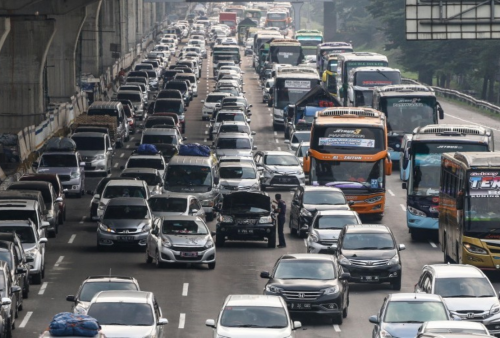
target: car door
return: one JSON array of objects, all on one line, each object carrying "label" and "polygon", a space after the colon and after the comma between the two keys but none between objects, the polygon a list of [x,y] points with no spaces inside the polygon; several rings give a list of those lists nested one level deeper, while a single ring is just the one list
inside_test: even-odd
[{"label": "car door", "polygon": [[155,319],[156,327],[156,337],[161,338],[163,338],[164,325],[157,325],[161,317],[162,319],[162,314],[161,309],[158,304],[155,298],[153,298],[153,307]]}]

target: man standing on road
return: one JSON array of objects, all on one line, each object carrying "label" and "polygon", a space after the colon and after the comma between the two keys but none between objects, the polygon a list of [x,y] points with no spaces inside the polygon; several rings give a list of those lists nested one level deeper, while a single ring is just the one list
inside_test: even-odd
[{"label": "man standing on road", "polygon": [[286,206],[285,202],[282,198],[281,194],[276,194],[274,203],[277,203],[277,206],[272,206],[274,211],[277,215],[278,227],[278,238],[279,242],[278,244],[278,248],[285,248],[286,244],[284,234],[284,229],[286,210]]}]

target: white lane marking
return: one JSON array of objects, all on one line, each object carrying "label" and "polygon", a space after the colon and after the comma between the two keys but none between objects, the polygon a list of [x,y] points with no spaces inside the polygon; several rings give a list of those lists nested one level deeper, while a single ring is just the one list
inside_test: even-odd
[{"label": "white lane marking", "polygon": [[86,216],[83,216],[80,222],[78,223],[83,224],[84,223]]},{"label": "white lane marking", "polygon": [[205,134],[208,134],[208,131],[206,129]]},{"label": "white lane marking", "polygon": [[208,142],[208,141],[205,137],[204,142]]},{"label": "white lane marking", "polygon": [[128,150],[130,148],[130,144],[127,144],[126,147]]},{"label": "white lane marking", "polygon": [[277,136],[277,131],[274,131],[274,135]]},{"label": "white lane marking", "polygon": [[449,116],[456,119],[472,124],[480,126],[487,128],[494,129],[492,130],[500,131],[500,129],[492,128],[494,127],[487,126],[477,123],[464,119],[458,117],[450,114],[445,113],[446,116]]},{"label": "white lane marking", "polygon": [[277,147],[278,151],[281,151],[281,147]]},{"label": "white lane marking", "polygon": [[272,109],[268,108],[267,107],[268,111],[272,111],[270,110]]},{"label": "white lane marking", "polygon": [[69,238],[68,244],[72,244],[74,241],[76,237],[76,234],[72,234],[74,235],[71,235],[70,240]]},{"label": "white lane marking", "polygon": [[400,204],[401,209],[405,212],[406,212],[406,206],[402,204]]},{"label": "white lane marking", "polygon": [[29,320],[33,313],[32,311],[28,311],[25,316],[22,322],[20,323],[19,328],[24,328],[27,324]]},{"label": "white lane marking", "polygon": [[126,153],[122,153],[120,156],[120,158],[123,158],[125,154]]},{"label": "white lane marking", "polygon": [[206,127],[209,128],[209,124],[206,124]]},{"label": "white lane marking", "polygon": [[304,244],[306,248],[307,246],[307,241],[304,237]]},{"label": "white lane marking", "polygon": [[47,282],[43,282],[43,284],[42,284],[40,289],[38,293],[38,295],[43,295],[48,285],[48,283]]},{"label": "white lane marking", "polygon": [[437,246],[434,242],[430,241],[429,240],[429,244],[434,248],[437,248]]},{"label": "white lane marking", "polygon": [[56,262],[54,266],[57,267],[61,264],[64,258],[64,256],[60,256],[58,260]]},{"label": "white lane marking", "polygon": [[113,167],[116,168],[118,167],[118,163],[115,163]]},{"label": "white lane marking", "polygon": [[395,195],[389,188],[388,191],[391,196],[395,196]]},{"label": "white lane marking", "polygon": [[189,283],[184,283],[183,285],[182,296],[187,296],[188,294]]},{"label": "white lane marking", "polygon": [[180,329],[184,329],[185,325],[185,317],[186,317],[185,313],[181,313],[180,315],[179,324],[178,328]]},{"label": "white lane marking", "polygon": [[279,140],[277,139],[275,139],[276,143],[279,143]]},{"label": "white lane marking", "polygon": [[130,141],[132,141],[136,138],[133,136],[131,138],[130,136]]},{"label": "white lane marking", "polygon": [[272,113],[268,114],[271,116],[272,116]]},{"label": "white lane marking", "polygon": [[337,332],[341,332],[341,330],[339,326],[340,325],[333,325],[334,331]]}]

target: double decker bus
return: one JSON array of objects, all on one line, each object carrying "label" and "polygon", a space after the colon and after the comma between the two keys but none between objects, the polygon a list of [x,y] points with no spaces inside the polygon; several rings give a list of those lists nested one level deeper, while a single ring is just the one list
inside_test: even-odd
[{"label": "double decker bus", "polygon": [[405,134],[412,134],[415,128],[422,127],[431,124],[437,124],[439,119],[444,119],[444,112],[437,100],[434,90],[430,87],[422,85],[411,85],[401,84],[378,87],[374,87],[373,92],[372,107],[384,113],[387,119],[388,133],[389,151],[392,161],[399,161],[401,178],[407,180],[407,158],[404,166],[402,161],[400,161],[402,151],[401,146],[402,140]]},{"label": "double decker bus", "polygon": [[297,40],[291,39],[274,39],[269,43],[269,48],[268,61],[271,63],[286,64],[290,65],[295,66],[299,65],[302,61],[304,57],[303,57],[301,44]]},{"label": "double decker bus", "polygon": [[500,207],[500,154],[496,153],[472,152],[456,152],[442,154],[441,167],[439,201],[439,239],[443,253],[445,263],[452,261],[463,264],[470,264],[484,270],[500,270],[499,256],[500,248]]},{"label": "double decker bus", "polygon": [[491,130],[480,126],[472,125],[446,124],[434,124],[414,129],[410,145],[407,149],[408,155],[408,181],[402,184],[403,189],[407,189],[407,204],[406,202],[407,225],[412,238],[416,240],[422,239],[430,233],[438,231],[439,197],[440,186],[439,175],[441,168],[441,155],[450,151],[465,152],[469,151],[478,152],[489,152],[494,150],[493,135]]},{"label": "double decker bus", "polygon": [[343,53],[337,55],[337,82],[338,94],[341,99],[344,106],[347,106],[348,96],[348,89],[349,75],[351,70],[360,67],[388,67],[389,65],[387,57],[381,54],[368,52],[355,52],[351,53]]},{"label": "double decker bus", "polygon": [[312,89],[316,86],[320,85],[320,79],[318,73],[311,68],[302,70],[298,67],[294,67],[293,71],[287,68],[283,68],[285,71],[277,73],[275,77],[275,83],[272,89],[273,125],[273,129],[284,128],[284,109],[290,104],[294,104]]},{"label": "double decker bus", "polygon": [[333,72],[336,72],[337,62],[337,58],[335,58],[335,65],[328,63],[330,56],[335,56],[342,53],[349,53],[353,52],[353,48],[350,43],[342,42],[326,42],[318,45],[316,51],[316,58],[318,71],[322,74],[326,69],[331,68]]},{"label": "double decker bus", "polygon": [[323,43],[323,33],[318,30],[310,30],[305,29],[301,30],[297,30],[294,35],[294,38],[300,42],[302,46],[304,55],[316,55],[318,43],[319,44]]},{"label": "double decker bus", "polygon": [[363,215],[369,215],[378,219],[382,219],[385,207],[386,175],[392,174],[392,166],[387,150],[387,131],[385,117],[382,113],[370,108],[355,108],[339,107],[325,109],[317,114],[312,126],[311,133],[310,149],[303,162],[305,172],[311,185],[326,186],[331,186],[339,188],[344,192],[348,201],[352,203],[352,209]]}]

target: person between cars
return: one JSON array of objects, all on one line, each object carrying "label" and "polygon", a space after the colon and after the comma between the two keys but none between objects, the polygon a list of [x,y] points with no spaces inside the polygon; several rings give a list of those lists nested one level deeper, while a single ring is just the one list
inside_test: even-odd
[{"label": "person between cars", "polygon": [[282,198],[281,194],[276,194],[275,197],[276,200],[272,202],[277,204],[277,206],[273,205],[272,206],[272,207],[274,211],[277,216],[278,224],[278,239],[279,241],[278,248],[284,248],[286,247],[286,243],[284,235],[284,227],[286,215],[286,206],[285,202]]}]

